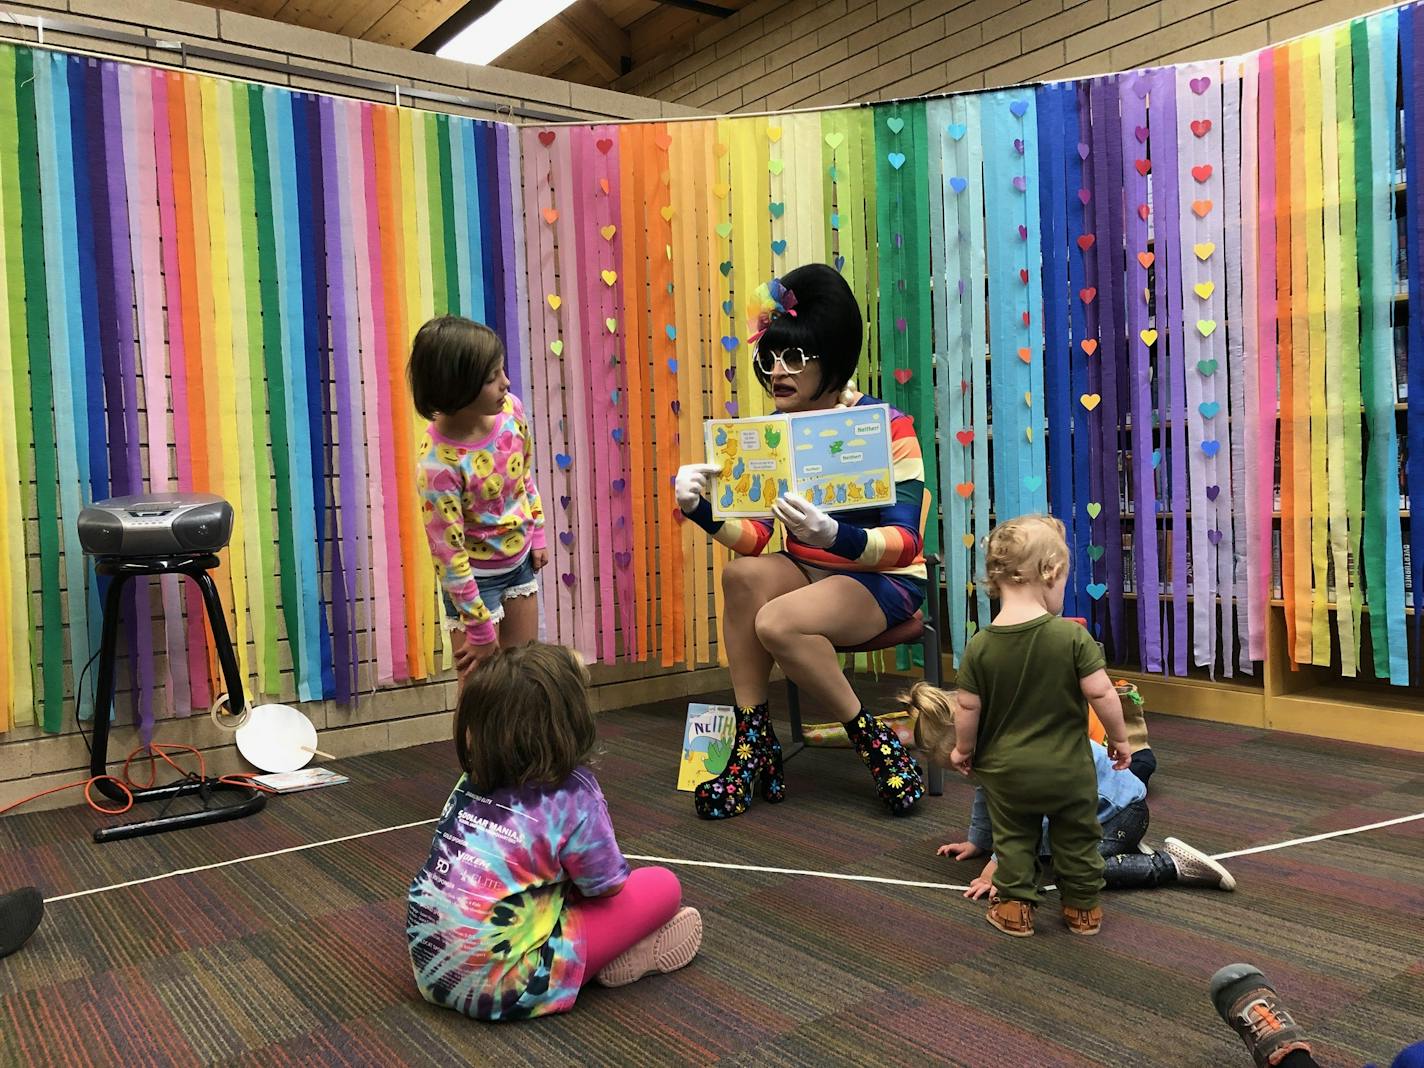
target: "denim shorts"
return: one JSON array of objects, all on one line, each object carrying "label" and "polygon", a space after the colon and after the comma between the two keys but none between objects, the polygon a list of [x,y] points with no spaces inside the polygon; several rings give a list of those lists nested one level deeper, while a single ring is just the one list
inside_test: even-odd
[{"label": "denim shorts", "polygon": [[[538,585],[530,553],[513,570],[496,576],[480,577],[476,579],[481,599],[490,614],[490,622],[497,623],[504,617],[503,602],[505,598],[535,595]],[[459,627],[459,615],[447,592],[442,589],[442,596],[447,624]]]}]

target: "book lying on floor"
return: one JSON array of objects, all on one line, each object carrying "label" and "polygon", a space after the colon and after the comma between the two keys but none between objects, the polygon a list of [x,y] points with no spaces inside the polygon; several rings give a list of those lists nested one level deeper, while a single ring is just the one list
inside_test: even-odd
[{"label": "book lying on floor", "polygon": [[253,782],[279,793],[293,793],[328,786],[343,784],[349,781],[348,777],[321,767],[309,767],[294,771],[254,776]]},{"label": "book lying on floor", "polygon": [[735,734],[735,709],[731,706],[690,703],[685,728],[677,786],[679,791],[692,791],[703,782],[721,773],[730,762],[732,742]]}]

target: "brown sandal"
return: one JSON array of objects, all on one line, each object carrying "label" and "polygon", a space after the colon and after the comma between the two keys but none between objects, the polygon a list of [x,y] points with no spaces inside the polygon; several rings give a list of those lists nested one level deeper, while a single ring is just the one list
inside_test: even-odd
[{"label": "brown sandal", "polygon": [[1071,932],[1077,935],[1088,936],[1096,935],[1100,932],[1102,923],[1102,907],[1095,907],[1088,909],[1074,906],[1064,905],[1061,910],[1065,924]]},{"label": "brown sandal", "polygon": [[996,900],[992,904],[986,915],[987,921],[1001,932],[1014,937],[1028,937],[1034,933],[1033,914],[1034,907],[1031,903],[1017,900]]}]

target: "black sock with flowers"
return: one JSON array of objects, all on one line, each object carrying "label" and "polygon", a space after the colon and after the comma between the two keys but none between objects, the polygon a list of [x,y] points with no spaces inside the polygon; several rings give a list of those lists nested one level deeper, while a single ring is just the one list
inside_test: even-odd
[{"label": "black sock with flowers", "polygon": [[863,708],[858,715],[845,725],[847,736],[875,779],[877,793],[896,816],[908,813],[923,795],[924,789],[918,765],[890,727]]},{"label": "black sock with flowers", "polygon": [[763,703],[753,707],[740,707],[735,710],[736,727],[728,764],[722,773],[697,787],[694,794],[696,814],[705,819],[725,819],[742,814],[749,808],[753,784],[758,780],[762,798],[769,802],[778,802],[785,799],[785,789],[781,747],[772,727],[767,704]]}]

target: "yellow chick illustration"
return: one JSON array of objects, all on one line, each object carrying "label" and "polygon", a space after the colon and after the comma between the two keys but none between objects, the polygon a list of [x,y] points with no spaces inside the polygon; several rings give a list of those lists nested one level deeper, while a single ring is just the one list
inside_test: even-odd
[{"label": "yellow chick illustration", "polygon": [[852,482],[848,484],[848,494],[851,501],[859,501],[863,499],[863,491],[859,483]]}]

